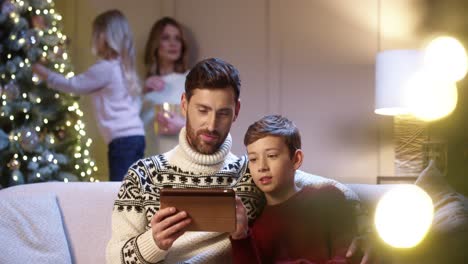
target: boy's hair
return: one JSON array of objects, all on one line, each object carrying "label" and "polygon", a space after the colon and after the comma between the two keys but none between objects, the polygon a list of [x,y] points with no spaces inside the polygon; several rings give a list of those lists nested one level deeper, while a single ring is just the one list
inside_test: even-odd
[{"label": "boy's hair", "polygon": [[[141,93],[141,88],[138,76],[137,75],[135,67],[135,51],[132,33],[128,21],[120,10],[109,10],[98,15],[93,22],[93,53],[97,52],[96,48],[101,34],[105,36],[106,48],[108,49],[107,53],[110,53],[120,57],[123,68],[123,74],[129,91],[131,95],[136,96]],[[97,54],[95,55],[102,56],[106,54]]]},{"label": "boy's hair", "polygon": [[188,102],[193,94],[193,90],[198,88],[219,89],[233,89],[235,94],[235,101],[239,100],[241,83],[238,70],[232,65],[218,58],[209,58],[199,62],[191,69],[186,78],[185,91]]},{"label": "boy's hair", "polygon": [[247,146],[258,140],[267,136],[275,136],[283,138],[289,150],[291,159],[294,155],[297,149],[301,149],[301,138],[300,133],[298,129],[293,122],[286,118],[280,115],[267,115],[250,125],[245,135],[244,140],[244,145]]},{"label": "boy's hair", "polygon": [[147,68],[147,76],[156,75],[160,75],[160,66],[158,63],[158,51],[161,39],[162,34],[166,26],[169,25],[173,26],[178,29],[181,39],[181,53],[179,58],[175,62],[175,72],[184,73],[187,69],[187,42],[184,36],[182,26],[174,19],[170,17],[163,17],[155,22],[152,28],[148,39],[146,44],[144,62]]}]

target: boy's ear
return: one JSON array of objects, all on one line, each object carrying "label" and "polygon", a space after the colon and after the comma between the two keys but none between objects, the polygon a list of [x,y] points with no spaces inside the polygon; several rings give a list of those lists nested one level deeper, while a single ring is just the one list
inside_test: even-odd
[{"label": "boy's ear", "polygon": [[295,170],[299,169],[299,168],[302,164],[304,156],[303,151],[301,149],[297,149],[294,154],[293,159],[293,165]]}]

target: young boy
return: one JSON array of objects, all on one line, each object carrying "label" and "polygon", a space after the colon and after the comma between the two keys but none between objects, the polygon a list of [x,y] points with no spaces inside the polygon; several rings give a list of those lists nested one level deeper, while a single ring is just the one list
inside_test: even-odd
[{"label": "young boy", "polygon": [[309,186],[299,190],[296,186],[294,180],[295,171],[301,166],[303,159],[300,134],[296,126],[288,119],[278,115],[271,115],[264,117],[250,126],[247,131],[244,140],[248,152],[250,172],[256,185],[265,194],[267,205],[261,215],[249,229],[247,237],[240,239],[231,238],[234,263],[352,263],[345,256],[348,247],[356,233],[356,223],[352,206],[346,200],[344,194],[335,187],[330,185],[322,186]]}]

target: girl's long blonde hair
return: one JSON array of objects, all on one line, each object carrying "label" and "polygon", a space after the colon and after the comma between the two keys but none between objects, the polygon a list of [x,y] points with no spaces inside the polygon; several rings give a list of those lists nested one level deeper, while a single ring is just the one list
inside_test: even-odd
[{"label": "girl's long blonde hair", "polygon": [[[130,95],[137,96],[141,94],[141,87],[135,66],[135,51],[132,33],[127,20],[123,14],[118,10],[109,10],[97,16],[93,23],[93,51],[96,53],[105,53],[97,55],[106,59],[120,56],[121,62],[123,66],[123,73]],[[104,51],[98,51],[97,49],[100,37],[104,37],[105,43],[105,47]]]}]

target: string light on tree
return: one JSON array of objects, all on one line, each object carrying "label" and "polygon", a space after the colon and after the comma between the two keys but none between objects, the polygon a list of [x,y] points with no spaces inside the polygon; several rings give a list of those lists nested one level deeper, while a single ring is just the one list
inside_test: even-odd
[{"label": "string light on tree", "polygon": [[[90,139],[86,137],[85,125],[81,120],[83,113],[79,108],[76,95],[58,93],[48,88],[47,83],[32,74],[30,68],[32,64],[39,61],[48,67],[66,73],[67,77],[74,76],[69,55],[67,51],[67,38],[63,33],[61,20],[62,16],[55,11],[53,0],[6,0],[0,2],[0,9],[4,17],[2,31],[3,35],[0,52],[0,65],[5,65],[0,70],[0,134],[5,133],[9,142],[8,148],[2,150],[2,154],[9,158],[5,161],[0,160],[0,185],[5,186],[42,181],[56,180],[65,182],[81,180],[88,181],[96,181],[92,174],[97,168],[89,155]],[[74,150],[77,145],[83,147],[78,151]]]}]

